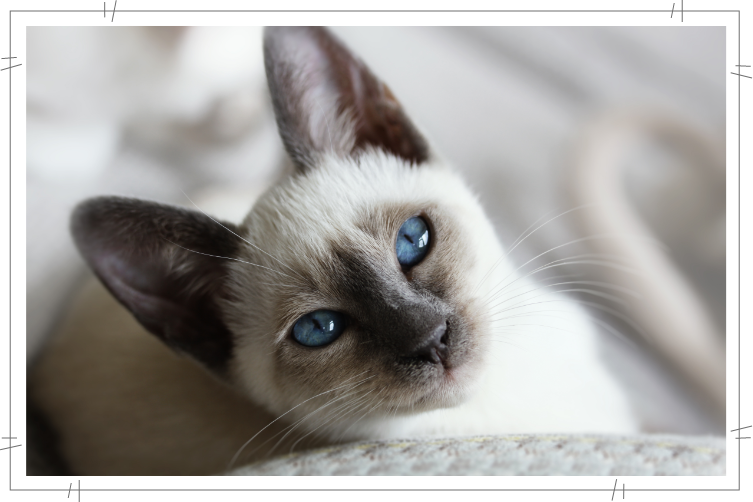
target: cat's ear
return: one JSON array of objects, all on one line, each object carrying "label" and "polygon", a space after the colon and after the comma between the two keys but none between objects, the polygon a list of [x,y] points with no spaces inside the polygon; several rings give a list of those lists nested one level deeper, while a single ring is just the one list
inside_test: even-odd
[{"label": "cat's ear", "polygon": [[403,109],[388,87],[370,72],[365,64],[328,31],[321,27],[267,27],[264,33],[264,54],[267,78],[280,134],[287,151],[298,168],[304,171],[314,166],[317,153],[332,152],[342,157],[350,156],[365,148],[372,147],[379,148],[415,164],[425,162],[429,155],[427,143],[406,115]]},{"label": "cat's ear", "polygon": [[[71,229],[77,247],[89,265],[111,293],[125,306],[144,327],[176,351],[188,354],[219,374],[223,373],[232,351],[232,336],[222,320],[216,298],[223,294],[228,261],[217,257],[234,257],[240,239],[204,214],[175,207],[134,199],[115,197],[100,197],[83,202],[73,211]],[[223,222],[226,227],[238,233],[234,225]]]}]

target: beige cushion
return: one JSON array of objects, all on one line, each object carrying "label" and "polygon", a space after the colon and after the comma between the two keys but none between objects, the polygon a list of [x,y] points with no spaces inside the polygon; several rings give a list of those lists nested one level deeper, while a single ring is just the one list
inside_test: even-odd
[{"label": "beige cushion", "polygon": [[599,435],[507,435],[355,443],[286,455],[233,470],[229,475],[608,475],[612,476],[647,475],[725,475],[725,438],[659,435],[609,436]]}]

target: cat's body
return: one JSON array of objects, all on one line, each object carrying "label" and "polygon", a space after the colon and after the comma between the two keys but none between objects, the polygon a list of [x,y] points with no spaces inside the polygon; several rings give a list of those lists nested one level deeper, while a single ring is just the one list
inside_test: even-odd
[{"label": "cat's body", "polygon": [[[203,214],[131,199],[101,198],[83,203],[73,216],[72,231],[80,250],[105,286],[137,319],[96,284],[89,285],[40,362],[32,380],[32,395],[60,433],[62,452],[74,472],[85,474],[212,474],[231,464],[262,458],[270,452],[347,440],[528,432],[630,432],[638,429],[623,394],[599,359],[595,328],[571,301],[538,288],[509,262],[478,202],[458,176],[432,151],[404,114],[391,92],[324,30],[299,28],[269,30],[265,42],[267,73],[281,135],[297,171],[262,195],[242,224],[221,223]],[[399,240],[407,223],[419,221],[425,239],[402,255]],[[329,333],[318,321],[306,332],[301,323],[318,313],[331,321]],[[329,339],[306,338],[312,331]]]}]

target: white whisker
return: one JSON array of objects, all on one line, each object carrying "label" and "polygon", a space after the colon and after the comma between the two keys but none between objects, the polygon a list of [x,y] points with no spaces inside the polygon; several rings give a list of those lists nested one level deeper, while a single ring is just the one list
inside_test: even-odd
[{"label": "white whisker", "polygon": [[[284,435],[280,438],[272,449],[267,453],[270,454],[291,434],[307,419],[322,410],[326,408],[332,404],[338,401],[351,397],[354,394],[345,394],[331,399],[321,406],[315,410],[309,413],[300,419],[296,421]],[[347,391],[350,392],[352,388]]]},{"label": "white whisker", "polygon": [[[326,421],[304,435],[295,442],[293,444],[290,449],[291,453],[299,442],[323,427],[328,427],[337,420],[345,417],[354,409],[358,409],[358,407],[374,389],[372,389],[362,396],[357,397],[332,411],[332,413],[336,412],[340,412],[339,415],[332,416],[328,416]],[[344,411],[340,411],[344,409]]]},{"label": "white whisker", "polygon": [[547,300],[509,307],[497,313],[498,314],[511,310],[528,307],[533,305],[558,302],[563,303],[576,303],[599,309],[624,321],[644,337],[647,341],[651,342],[651,340],[642,328],[629,318],[618,311],[609,307],[599,304],[582,300],[571,298],[552,300]]},{"label": "white whisker", "polygon": [[249,262],[236,258],[210,254],[197,251],[187,248],[169,240],[168,238],[162,237],[172,244],[180,248],[190,252],[206,256],[229,260],[237,261],[243,263],[264,269],[282,275],[291,279],[293,278],[281,272],[262,265],[257,264]]},{"label": "white whisker", "polygon": [[217,224],[240,239],[271,258],[297,275],[301,277],[299,273],[283,262],[277,258],[263,250],[256,245],[239,235],[219,222],[209,215],[202,209],[182,190],[181,191],[184,195],[200,212]]},{"label": "white whisker", "polygon": [[[513,281],[503,286],[502,284],[506,278],[501,281],[486,295],[491,295],[481,305],[486,306],[489,302],[493,300],[508,288],[517,282],[544,271],[553,268],[565,266],[569,266],[575,264],[586,264],[597,265],[617,269],[624,272],[639,275],[636,271],[628,267],[624,267],[615,262],[604,260],[579,260],[578,258],[591,255],[580,255],[573,257],[554,260],[533,270],[524,275],[516,277]],[[628,293],[636,296],[638,293]]]},{"label": "white whisker", "polygon": [[534,233],[544,226],[553,221],[574,211],[593,206],[596,204],[586,204],[567,210],[548,220],[524,236],[529,229],[537,224],[542,219],[546,217],[546,214],[538,219],[525,230],[523,232],[512,244],[510,249],[502,256],[497,260],[478,285],[474,291],[474,294],[496,267],[506,258],[523,242]]},{"label": "white whisker", "polygon": [[[347,383],[344,383],[339,386],[311,397],[303,401],[286,412],[276,418],[264,427],[245,443],[238,450],[229,463],[227,470],[231,469],[240,454],[245,447],[253,441],[256,437],[273,424],[294,410],[306,403],[318,397],[338,390],[348,385]],[[346,382],[367,372],[365,371],[346,380]],[[358,382],[361,383],[374,377],[370,376]]]},{"label": "white whisker", "polygon": [[[612,238],[615,234],[599,234],[593,236],[585,237],[569,241],[569,242],[553,247],[528,260],[506,276],[496,285],[491,289],[494,290],[497,288],[508,279],[518,272],[524,267],[544,255],[563,247],[581,242],[582,242],[604,238]],[[637,273],[626,266],[623,271],[630,273]],[[527,276],[521,276],[512,281],[512,283],[516,282]],[[577,262],[570,261],[568,265],[576,264]],[[560,260],[555,260],[549,263],[555,263]],[[572,258],[562,259],[563,260],[572,260]],[[542,270],[546,268],[540,267],[539,270]],[[613,266],[618,267],[613,264]]]},{"label": "white whisker", "polygon": [[[353,422],[342,432],[338,438],[338,440],[342,440],[346,433],[361,420],[370,413],[378,407],[378,406],[387,398],[383,397],[369,409],[361,415],[358,419]],[[381,389],[377,395],[373,397],[371,402],[373,403],[376,399],[382,393],[383,389]]]}]

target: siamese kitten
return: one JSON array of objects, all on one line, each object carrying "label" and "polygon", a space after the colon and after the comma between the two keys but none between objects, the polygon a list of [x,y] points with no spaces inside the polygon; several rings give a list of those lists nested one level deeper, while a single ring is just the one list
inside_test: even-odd
[{"label": "siamese kitten", "polygon": [[233,466],[296,449],[354,440],[504,433],[632,432],[638,429],[623,393],[598,358],[595,327],[574,303],[537,286],[511,263],[474,194],[428,143],[406,114],[388,87],[324,28],[268,28],[264,35],[265,66],[279,131],[294,171],[261,196],[240,225],[216,220],[202,212],[122,197],[102,197],[82,202],[72,216],[71,228],[77,247],[101,283],[91,282],[77,299],[71,313],[34,370],[31,387],[32,396],[59,432],[61,451],[73,472],[84,475],[215,474]]}]

